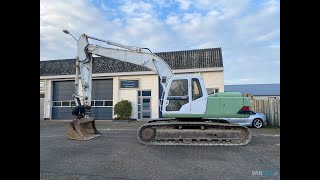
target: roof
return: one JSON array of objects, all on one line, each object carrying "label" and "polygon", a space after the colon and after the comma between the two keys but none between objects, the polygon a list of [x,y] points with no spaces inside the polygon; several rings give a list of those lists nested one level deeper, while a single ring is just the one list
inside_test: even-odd
[{"label": "roof", "polygon": [[[172,70],[185,69],[205,68],[218,67],[223,67],[221,48],[210,48],[206,49],[201,49],[191,50],[177,51],[165,52],[153,53],[159,56],[168,63]],[[93,73],[105,73],[126,72],[149,71],[150,70],[141,66],[105,57],[94,57],[93,64]],[[56,60],[40,61],[40,76],[66,75],[71,75],[75,74],[75,59],[59,59],[61,60]]]},{"label": "roof", "polygon": [[234,85],[225,85],[224,88],[225,92],[240,92],[243,94],[252,94],[255,96],[280,96],[280,83],[278,84],[252,84]]}]

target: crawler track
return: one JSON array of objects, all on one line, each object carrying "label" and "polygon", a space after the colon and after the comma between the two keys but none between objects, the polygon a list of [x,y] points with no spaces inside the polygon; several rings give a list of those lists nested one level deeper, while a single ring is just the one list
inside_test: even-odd
[{"label": "crawler track", "polygon": [[250,142],[251,138],[251,133],[248,128],[243,126],[232,124],[225,123],[207,122],[196,122],[180,121],[172,120],[160,121],[155,120],[145,124],[141,126],[138,132],[138,138],[141,143],[147,145],[163,145],[176,146],[180,145],[195,146],[210,146],[221,145],[225,146],[246,145]]}]

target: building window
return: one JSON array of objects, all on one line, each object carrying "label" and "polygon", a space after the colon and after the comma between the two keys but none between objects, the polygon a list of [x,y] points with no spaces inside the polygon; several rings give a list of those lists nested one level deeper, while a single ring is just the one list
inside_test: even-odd
[{"label": "building window", "polygon": [[103,101],[95,101],[94,107],[95,106],[103,106]]},{"label": "building window", "polygon": [[[112,107],[113,105],[113,101],[111,100],[92,100],[91,102],[91,106],[94,107]],[[71,101],[53,101],[53,106],[56,107],[72,107],[76,106],[76,104],[74,100],[69,100]]]},{"label": "building window", "polygon": [[56,106],[61,106],[61,101],[54,101],[53,104],[53,106],[58,107]]},{"label": "building window", "polygon": [[207,88],[208,95],[218,93],[219,92],[219,88]]},{"label": "building window", "polygon": [[142,96],[151,96],[151,91],[142,91]]},{"label": "building window", "polygon": [[45,94],[41,94],[40,92],[40,98],[45,98]]},{"label": "building window", "polygon": [[112,107],[113,105],[113,101],[111,100],[92,100],[91,102],[91,106],[94,107]]},{"label": "building window", "polygon": [[66,106],[69,107],[70,105],[70,101],[62,101],[61,105],[62,103],[62,106]]},{"label": "building window", "polygon": [[109,101],[111,100],[107,101],[104,101],[104,106],[113,106],[113,101]]}]

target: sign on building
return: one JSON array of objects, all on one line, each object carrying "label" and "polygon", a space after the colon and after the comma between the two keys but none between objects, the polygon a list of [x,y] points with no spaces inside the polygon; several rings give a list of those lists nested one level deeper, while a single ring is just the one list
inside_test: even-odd
[{"label": "sign on building", "polygon": [[120,80],[120,88],[139,88],[139,80]]}]

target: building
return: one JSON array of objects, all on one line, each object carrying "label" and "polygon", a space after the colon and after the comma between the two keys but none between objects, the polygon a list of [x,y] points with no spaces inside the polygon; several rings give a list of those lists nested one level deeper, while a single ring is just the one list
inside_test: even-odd
[{"label": "building", "polygon": [[[92,106],[91,115],[97,119],[107,120],[115,117],[113,111],[113,106],[118,102],[122,100],[129,100],[132,104],[132,114],[131,118],[141,120],[155,119],[161,117],[161,113],[159,109],[159,101],[162,90],[158,75],[154,72],[141,66],[136,65],[105,57],[94,57],[93,66],[92,99]],[[72,96],[75,92],[74,84],[75,72],[75,59],[64,59],[60,60],[40,61],[40,119],[73,119],[71,112],[71,106],[75,104]],[[209,93],[224,92],[224,73],[221,48],[204,49],[179,51],[154,53],[167,62],[175,74],[185,74],[189,73],[200,74],[204,78],[205,84]]]},{"label": "building", "polygon": [[225,85],[224,87],[224,91],[227,92],[241,92],[242,94],[253,95],[254,99],[261,99],[276,98],[280,98],[280,83],[278,84],[251,84],[233,85]]}]

